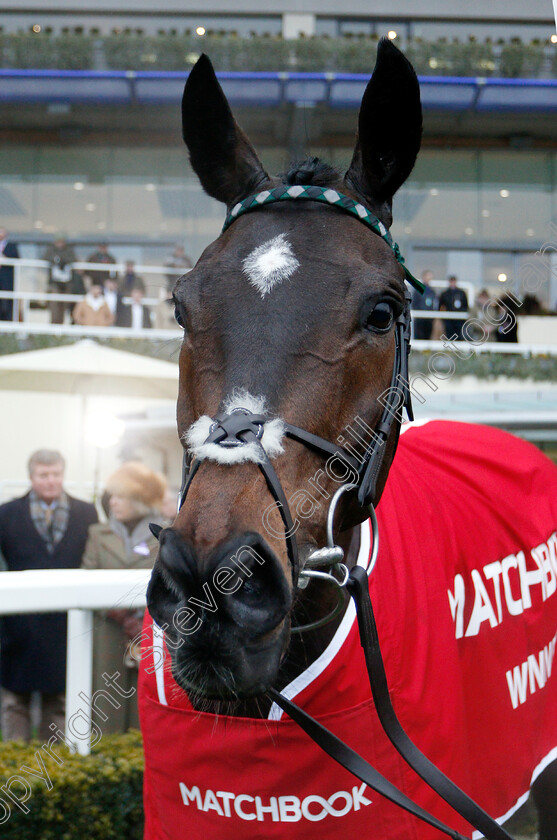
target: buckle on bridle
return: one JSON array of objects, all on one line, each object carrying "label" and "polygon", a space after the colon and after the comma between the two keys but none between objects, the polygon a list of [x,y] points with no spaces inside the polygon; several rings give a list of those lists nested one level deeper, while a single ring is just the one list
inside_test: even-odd
[{"label": "buckle on bridle", "polygon": [[[356,484],[346,484],[338,488],[331,500],[327,516],[327,543],[326,547],[313,551],[306,560],[298,578],[306,579],[299,583],[299,588],[305,588],[311,579],[318,579],[325,580],[342,589],[347,583],[349,571],[342,561],[344,557],[344,552],[342,548],[335,544],[333,532],[334,517],[340,497],[346,492],[357,488]],[[316,570],[320,566],[328,567],[329,571],[325,572]]]},{"label": "buckle on bridle", "polygon": [[[293,626],[291,632],[302,632],[320,627],[334,619],[344,608],[346,587],[349,580],[350,572],[348,568],[342,561],[344,557],[344,552],[342,548],[335,544],[333,532],[334,516],[340,497],[346,492],[359,489],[357,484],[345,484],[338,489],[332,497],[327,516],[327,546],[312,552],[306,560],[303,567],[298,576],[298,589],[306,588],[311,579],[320,580],[334,586],[338,589],[338,597],[337,604],[327,615],[315,622],[299,626]],[[377,559],[379,544],[378,525],[374,505],[367,505],[372,526],[372,538],[371,555],[368,568],[368,574],[374,567]],[[329,567],[329,571],[321,571],[315,568],[317,566]]]},{"label": "buckle on bridle", "polygon": [[216,419],[209,429],[210,433],[206,442],[211,442],[229,448],[244,445],[249,442],[238,436],[242,433],[249,432],[253,433],[257,440],[261,441],[264,431],[264,424],[267,418],[262,415],[256,415],[246,408],[236,406],[224,418]]}]

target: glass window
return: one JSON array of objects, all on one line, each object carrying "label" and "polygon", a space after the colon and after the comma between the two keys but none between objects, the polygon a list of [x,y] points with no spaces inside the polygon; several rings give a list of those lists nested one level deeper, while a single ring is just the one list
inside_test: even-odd
[{"label": "glass window", "polygon": [[534,250],[516,255],[515,260],[515,269],[517,281],[517,288],[520,295],[525,296],[533,296],[543,307],[557,311],[557,237],[555,234]]},{"label": "glass window", "polygon": [[480,206],[480,222],[479,229],[482,240],[487,243],[506,242],[512,247],[518,245],[527,248],[535,241],[541,241],[551,219],[551,194],[536,187],[518,187],[509,185],[508,190],[482,186],[479,194]]},{"label": "glass window", "polygon": [[510,184],[523,184],[527,185],[540,184],[549,189],[551,182],[551,154],[537,152],[497,150],[499,151],[480,151],[479,156],[480,179],[485,184],[495,184],[504,187]]},{"label": "glass window", "polygon": [[[187,30],[194,31],[199,26],[204,26],[208,32],[233,32],[241,36],[249,36],[249,33],[279,35],[282,30],[282,15],[214,15],[202,13],[198,15],[166,15],[162,18],[152,14],[119,14],[101,15],[40,11],[40,22],[43,27],[51,27],[57,33],[63,30],[75,30],[82,27],[87,33],[96,30],[105,35],[114,32],[129,31],[153,35],[160,31],[169,32],[174,31],[180,34]],[[5,31],[29,30],[31,26],[37,22],[37,13],[10,15]]]},{"label": "glass window", "polygon": [[515,275],[515,262],[513,252],[497,251],[485,251],[483,257],[481,287],[487,289],[491,296],[498,296],[506,292],[511,291],[516,292],[517,286],[517,279]]},{"label": "glass window", "polygon": [[[79,255],[86,257],[97,240],[106,238],[117,257],[156,262],[166,255],[172,242],[183,244],[194,261],[219,232],[226,213],[222,204],[205,196],[187,161],[187,152],[183,146],[152,148],[78,146],[18,145],[5,145],[0,160],[0,221],[24,247],[42,246],[58,233],[65,233],[77,246]],[[557,229],[550,227],[557,210],[557,193],[554,189],[557,155],[543,151],[525,150],[441,150],[425,148],[409,180],[395,197],[393,233],[415,274],[429,267],[444,279],[457,256],[473,251],[484,258],[473,271],[475,282],[498,286],[497,275],[504,273],[525,292],[532,261],[541,262],[535,270],[542,278],[540,295],[545,302],[557,297],[557,266],[553,275],[548,257],[543,264],[535,255],[544,243],[556,242],[552,259],[557,255]],[[345,172],[353,153],[350,146],[313,147],[312,152]],[[286,147],[268,146],[262,149],[261,159],[269,173],[285,171],[289,163]]]},{"label": "glass window", "polygon": [[420,277],[423,272],[427,270],[431,270],[435,280],[445,280],[447,275],[447,253],[445,249],[439,249],[415,247],[407,259],[415,276]]},{"label": "glass window", "polygon": [[232,31],[241,36],[248,36],[253,32],[261,35],[266,34],[279,35],[282,31],[282,15],[270,16],[255,15],[251,16],[243,16],[207,15],[202,13],[196,16],[179,16],[180,30],[187,29],[195,30],[199,26],[204,26],[207,31]]},{"label": "glass window", "polygon": [[505,241],[528,248],[536,241],[542,240],[552,217],[551,185],[552,179],[552,162],[550,154],[539,153],[500,151],[496,152],[484,151],[479,154],[479,164],[481,184],[479,195],[481,234],[483,240],[490,243]]},{"label": "glass window", "polygon": [[396,37],[395,44],[399,45],[401,41],[404,41],[408,37],[409,25],[406,21],[380,20],[375,23],[375,31],[378,37],[383,37],[388,35],[390,31],[396,32]]},{"label": "glass window", "polygon": [[548,40],[555,31],[555,27],[548,19],[548,23],[534,24],[529,24],[523,21],[515,23],[487,23],[479,21],[412,21],[411,26],[412,37],[430,41],[435,41],[442,38],[449,40],[455,38],[461,41],[467,41],[471,36],[482,42],[488,38],[495,42],[500,39],[508,41],[512,38],[518,38],[527,43],[535,39]]},{"label": "glass window", "polygon": [[427,188],[457,183],[476,184],[478,177],[477,153],[473,151],[463,151],[457,150],[449,152],[441,150],[433,150],[425,148],[421,151],[408,183],[417,183],[422,187]]},{"label": "glass window", "polygon": [[341,36],[352,35],[364,35],[368,36],[372,34],[374,30],[374,21],[362,19],[358,20],[342,19],[339,22],[339,33]]},{"label": "glass window", "polygon": [[393,229],[396,239],[399,235],[399,231],[412,236],[413,241],[423,239],[431,242],[442,240],[465,244],[472,241],[478,235],[477,202],[477,191],[474,185],[467,186],[447,184],[443,189],[436,189],[432,195],[430,190],[408,187],[404,189],[395,197],[393,214],[395,221]]},{"label": "glass window", "polygon": [[338,20],[334,18],[330,18],[316,17],[315,31],[317,36],[338,37],[339,24]]}]

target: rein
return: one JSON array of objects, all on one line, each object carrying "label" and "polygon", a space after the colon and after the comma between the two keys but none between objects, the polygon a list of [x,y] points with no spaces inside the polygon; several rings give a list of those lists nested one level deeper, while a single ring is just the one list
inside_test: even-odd
[{"label": "rein", "polygon": [[[344,607],[346,590],[355,601],[361,643],[364,653],[373,698],[382,727],[395,748],[414,771],[456,811],[490,840],[511,840],[510,835],[422,754],[405,733],[392,706],[369,591],[367,573],[357,566],[350,571],[343,562],[345,552],[334,543],[333,530],[334,513],[340,497],[346,492],[357,492],[360,506],[368,508],[373,529],[372,568],[378,553],[378,530],[373,504],[385,446],[395,418],[406,408],[409,419],[413,419],[408,379],[408,361],[411,329],[410,294],[406,289],[404,310],[395,322],[395,356],[388,399],[362,459],[357,459],[345,449],[286,421],[284,434],[327,457],[339,457],[358,477],[357,483],[343,484],[332,497],[327,516],[327,546],[312,552],[301,569],[290,509],[282,486],[261,441],[268,417],[241,407],[216,416],[205,443],[212,443],[225,447],[237,447],[254,442],[259,448],[261,457],[258,464],[281,515],[294,586],[303,590],[312,579],[325,581],[339,590],[338,603],[326,617],[309,624],[292,628],[292,632],[301,632],[319,627],[333,619]],[[323,750],[362,781],[394,803],[456,840],[468,840],[417,805],[381,775],[367,762],[324,727],[275,689],[270,689],[270,696]],[[358,219],[388,244],[410,283],[421,292],[425,288],[408,270],[398,247],[381,221],[359,202],[332,189],[310,186],[283,186],[252,195],[235,205],[225,221],[223,232],[240,216],[272,203],[288,200],[310,200],[328,204]],[[202,460],[191,461],[185,451],[179,507],[183,505]]]}]

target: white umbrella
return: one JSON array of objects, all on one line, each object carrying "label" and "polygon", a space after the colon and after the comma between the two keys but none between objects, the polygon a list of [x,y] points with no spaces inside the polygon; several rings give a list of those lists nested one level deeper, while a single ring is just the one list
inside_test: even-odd
[{"label": "white umbrella", "polygon": [[[95,445],[94,488],[98,487],[102,442],[89,440],[88,427],[93,425],[105,433],[105,421],[115,420],[108,412],[100,419],[89,410],[89,402],[98,398],[138,398],[142,400],[166,400],[176,402],[178,390],[178,364],[106,347],[89,338],[67,346],[4,355],[0,357],[0,392],[19,391],[41,393],[74,395],[80,398],[80,420],[71,430],[70,435],[80,449],[81,475],[86,475],[86,446]],[[40,430],[40,417],[37,417],[37,436]],[[107,436],[104,446],[113,445]]]},{"label": "white umbrella", "polygon": [[115,396],[176,399],[178,388],[178,365],[169,362],[141,355],[113,349],[99,344],[93,340],[85,339],[70,345],[54,348],[17,353],[0,356],[0,390],[18,390],[52,392],[90,396]]}]

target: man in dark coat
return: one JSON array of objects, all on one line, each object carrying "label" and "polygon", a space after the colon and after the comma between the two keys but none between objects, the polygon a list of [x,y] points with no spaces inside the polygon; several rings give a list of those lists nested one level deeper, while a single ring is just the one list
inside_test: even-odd
[{"label": "man in dark coat", "polygon": [[[6,258],[15,259],[19,258],[19,252],[16,244],[8,240],[8,231],[4,228],[0,226],[0,291],[14,291],[14,267],[10,265],[2,265],[2,257]],[[13,316],[13,301],[9,299],[0,299],[0,320],[12,320]]]},{"label": "man in dark coat", "polygon": [[[73,246],[69,244],[64,236],[58,235],[54,242],[47,247],[44,254],[44,259],[50,263],[50,274],[48,291],[54,294],[60,294],[81,293],[81,289],[74,285],[74,275],[79,273],[72,270],[72,264],[78,260]],[[63,301],[51,301],[50,306],[52,324],[63,324],[66,309],[73,310],[74,303],[67,304]],[[84,293],[84,288],[81,281]]]},{"label": "man in dark coat", "polygon": [[[98,520],[95,506],[69,496],[63,489],[64,461],[59,451],[39,450],[32,455],[29,461],[31,488],[26,495],[0,506],[0,551],[9,572],[30,569],[79,568],[90,526]],[[5,616],[0,619],[0,680],[2,703],[2,733],[4,740],[13,739],[29,740],[31,736],[30,713],[30,692],[40,692],[42,696],[42,711],[39,738],[46,741],[52,734],[49,727],[52,722],[64,731],[66,652],[66,628],[67,618],[65,613],[43,613]]]},{"label": "man in dark coat", "polygon": [[[466,312],[468,309],[468,301],[466,293],[457,286],[457,277],[453,275],[448,277],[449,286],[441,295],[439,301],[439,308],[441,311],[454,312]],[[463,336],[462,331],[466,320],[452,319],[444,319],[444,325],[446,338],[457,340],[463,340]]]},{"label": "man in dark coat", "polygon": [[[109,265],[113,265],[117,262],[113,255],[108,252],[108,245],[105,241],[98,245],[97,250],[90,254],[87,261],[91,263],[97,263]],[[89,271],[88,273],[92,280],[93,279],[100,280],[102,285],[109,276],[113,276],[112,272],[99,270],[97,271]]]},{"label": "man in dark coat", "polygon": [[[422,271],[422,281],[425,287],[423,294],[417,290],[413,291],[412,304],[412,310],[433,311],[437,310],[437,297],[433,289],[430,284],[433,278],[433,273],[429,270]],[[433,318],[418,318],[413,319],[414,327],[414,339],[427,340],[431,338],[433,323]]]},{"label": "man in dark coat", "polygon": [[143,278],[137,275],[135,271],[135,263],[131,260],[127,260],[125,264],[125,271],[118,283],[120,293],[124,296],[129,296],[134,289],[141,289],[144,295],[147,292]]},{"label": "man in dark coat", "polygon": [[137,329],[144,329],[152,328],[151,314],[148,306],[143,304],[144,290],[141,286],[134,286],[131,290],[130,295],[132,299],[132,304],[127,304],[123,303],[120,309],[116,314],[116,326],[127,327]]}]

